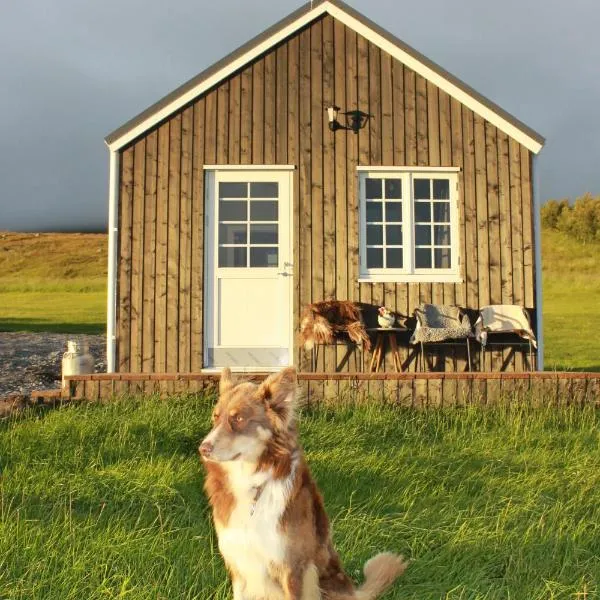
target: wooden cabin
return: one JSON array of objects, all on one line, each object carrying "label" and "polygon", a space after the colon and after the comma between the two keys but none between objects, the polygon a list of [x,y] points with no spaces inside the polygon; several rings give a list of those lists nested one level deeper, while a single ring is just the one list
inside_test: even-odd
[{"label": "wooden cabin", "polygon": [[[459,305],[473,313],[486,304],[520,304],[529,311],[542,349],[538,206],[534,197],[534,159],[545,141],[539,134],[340,0],[308,3],[177,89],[105,138],[110,151],[108,350],[109,372],[196,372],[230,366],[241,369],[267,370],[292,363],[307,371],[311,363],[297,341],[299,318],[304,305],[331,297],[380,305],[408,316],[422,302]],[[482,370],[523,370],[524,356],[501,349],[475,368]],[[464,371],[466,357],[451,349],[437,363],[442,371]],[[318,369],[333,372],[343,349],[325,348]],[[408,359],[406,369],[415,370],[415,363]]]}]

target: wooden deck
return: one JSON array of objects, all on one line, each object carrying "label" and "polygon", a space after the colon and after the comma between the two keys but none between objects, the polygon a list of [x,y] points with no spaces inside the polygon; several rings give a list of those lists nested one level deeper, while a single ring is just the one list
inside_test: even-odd
[{"label": "wooden deck", "polygon": [[[600,407],[600,372],[585,373],[573,372],[494,372],[450,373],[436,372],[432,373],[298,373],[299,384],[308,403],[349,401],[353,402],[382,401],[413,407],[444,406],[460,406],[491,403],[503,398],[520,397],[544,404],[593,404]],[[65,377],[69,386],[63,393],[63,397],[74,399],[102,399],[125,394],[158,394],[162,396],[215,391],[219,375],[210,373],[115,373]],[[259,381],[268,375],[264,373],[254,373],[243,376]]]}]

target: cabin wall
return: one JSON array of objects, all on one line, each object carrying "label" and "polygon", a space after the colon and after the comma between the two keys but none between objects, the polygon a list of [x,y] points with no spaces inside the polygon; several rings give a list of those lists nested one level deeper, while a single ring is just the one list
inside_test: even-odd
[{"label": "cabin wall", "polygon": [[[330,297],[380,304],[410,315],[420,302],[456,304],[472,310],[489,303],[517,303],[530,309],[535,324],[535,290],[531,153],[523,146],[350,29],[327,15],[311,24],[122,150],[120,175],[117,334],[117,370],[123,372],[187,372],[203,368],[204,164],[295,164],[293,210],[294,234],[294,316],[296,328],[303,305]],[[459,166],[459,203],[462,283],[358,283],[358,212],[357,165]],[[346,110],[357,108],[374,115],[360,133],[329,131],[325,107],[334,103]],[[464,357],[450,353],[439,358],[438,369],[464,370]],[[333,371],[342,349],[328,349],[321,354],[321,369]],[[508,355],[507,351],[492,354],[480,368],[497,370]],[[523,370],[523,358],[519,353],[509,361],[508,370]],[[307,370],[307,358],[299,349],[296,364]],[[415,360],[407,368],[415,370]]]}]

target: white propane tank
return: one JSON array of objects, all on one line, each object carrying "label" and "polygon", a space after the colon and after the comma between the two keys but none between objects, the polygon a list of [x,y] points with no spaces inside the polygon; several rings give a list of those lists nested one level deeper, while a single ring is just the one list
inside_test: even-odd
[{"label": "white propane tank", "polygon": [[94,361],[93,357],[89,352],[88,344],[73,340],[67,340],[67,352],[64,353],[62,360],[62,387],[65,388],[65,381],[64,377],[69,375],[90,374],[94,372]]}]

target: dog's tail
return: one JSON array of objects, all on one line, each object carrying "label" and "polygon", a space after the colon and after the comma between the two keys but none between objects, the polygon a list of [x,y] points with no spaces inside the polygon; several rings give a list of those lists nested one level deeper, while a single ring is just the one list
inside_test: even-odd
[{"label": "dog's tail", "polygon": [[405,570],[409,563],[400,555],[387,552],[381,553],[373,557],[365,563],[364,568],[365,582],[355,591],[354,600],[374,600],[384,593]]}]

